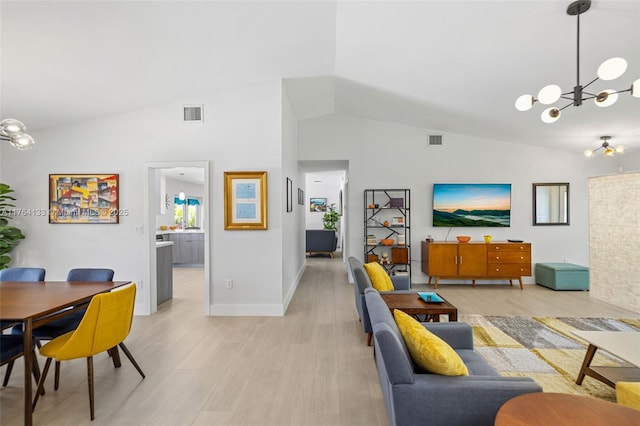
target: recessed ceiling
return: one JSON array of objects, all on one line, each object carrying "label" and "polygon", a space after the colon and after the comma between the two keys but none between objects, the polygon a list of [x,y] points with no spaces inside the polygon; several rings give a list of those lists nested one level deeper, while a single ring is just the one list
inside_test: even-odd
[{"label": "recessed ceiling", "polygon": [[[541,104],[526,112],[515,111],[514,100],[523,93],[535,94],[544,86],[553,82],[568,92],[576,83],[576,18],[565,14],[569,1],[293,1],[288,2],[174,1],[150,2],[131,1],[4,1],[0,5],[1,117],[18,118],[34,131],[188,98],[194,94],[263,81],[284,79],[286,91],[300,120],[336,113],[396,122],[434,130],[579,152],[598,143],[600,135],[612,135],[614,143],[640,150],[640,99],[622,93],[616,106],[599,109],[589,101],[584,106],[567,108],[558,122],[546,125],[540,121]],[[580,83],[585,84],[595,77],[599,64],[610,57],[625,57],[629,66],[625,74],[614,82],[595,82],[592,89],[627,89],[640,75],[640,2],[636,1],[595,1],[581,19]]]}]

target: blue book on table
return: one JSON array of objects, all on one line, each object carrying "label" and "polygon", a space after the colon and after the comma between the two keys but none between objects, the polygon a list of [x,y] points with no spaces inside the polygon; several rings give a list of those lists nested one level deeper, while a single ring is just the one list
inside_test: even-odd
[{"label": "blue book on table", "polygon": [[438,295],[434,292],[418,292],[418,295],[425,301],[429,303],[444,303],[444,300]]}]

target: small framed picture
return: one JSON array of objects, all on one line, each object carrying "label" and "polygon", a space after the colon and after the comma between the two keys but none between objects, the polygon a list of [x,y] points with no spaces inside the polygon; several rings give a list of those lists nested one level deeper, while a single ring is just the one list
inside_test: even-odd
[{"label": "small framed picture", "polygon": [[310,198],[310,212],[326,212],[327,210],[327,199],[325,198]]}]

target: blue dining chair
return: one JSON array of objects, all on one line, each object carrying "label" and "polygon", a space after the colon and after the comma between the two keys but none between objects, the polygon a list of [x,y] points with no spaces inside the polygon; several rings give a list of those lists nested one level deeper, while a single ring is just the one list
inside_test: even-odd
[{"label": "blue dining chair", "polygon": [[[46,270],[43,268],[27,267],[13,267],[0,270],[0,281],[29,282],[35,282],[44,281]],[[6,387],[9,380],[15,359],[22,355],[22,335],[19,336],[19,348],[13,345],[13,339],[6,339],[3,334],[2,347],[2,362],[0,365],[8,364],[3,383],[3,387]],[[0,322],[0,330],[11,327],[18,327],[21,331],[22,326],[14,321],[9,321],[5,320]],[[17,349],[17,356],[9,356]],[[5,345],[7,349],[5,353]]]},{"label": "blue dining chair", "polygon": [[[15,360],[24,355],[23,346],[23,340],[22,336],[3,334],[0,337],[0,366],[8,364],[4,380],[2,386],[6,388]],[[34,379],[38,382],[40,378],[40,371],[33,345],[31,349],[32,353],[32,371]]]},{"label": "blue dining chair", "polygon": [[24,267],[14,267],[10,268],[7,268],[0,270],[0,281],[34,282],[35,281],[44,281],[46,271],[42,268]]}]

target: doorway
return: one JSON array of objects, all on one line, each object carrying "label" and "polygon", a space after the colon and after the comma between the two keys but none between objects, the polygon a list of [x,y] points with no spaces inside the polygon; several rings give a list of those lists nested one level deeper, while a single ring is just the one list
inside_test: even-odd
[{"label": "doorway", "polygon": [[[145,199],[146,214],[145,219],[147,258],[145,273],[145,281],[151,284],[143,289],[149,314],[156,312],[158,307],[158,284],[164,285],[158,274],[158,262],[157,247],[161,245],[158,236],[169,236],[174,244],[182,244],[183,240],[198,244],[198,249],[188,249],[189,254],[196,252],[195,258],[182,259],[185,251],[176,248],[172,249],[174,261],[171,267],[172,277],[183,275],[173,273],[173,266],[198,268],[202,259],[203,280],[202,301],[204,308],[204,315],[210,315],[211,298],[210,283],[210,209],[209,162],[155,162],[146,164],[147,192]],[[183,211],[188,216],[180,215]],[[165,293],[162,288],[160,294]]]}]

